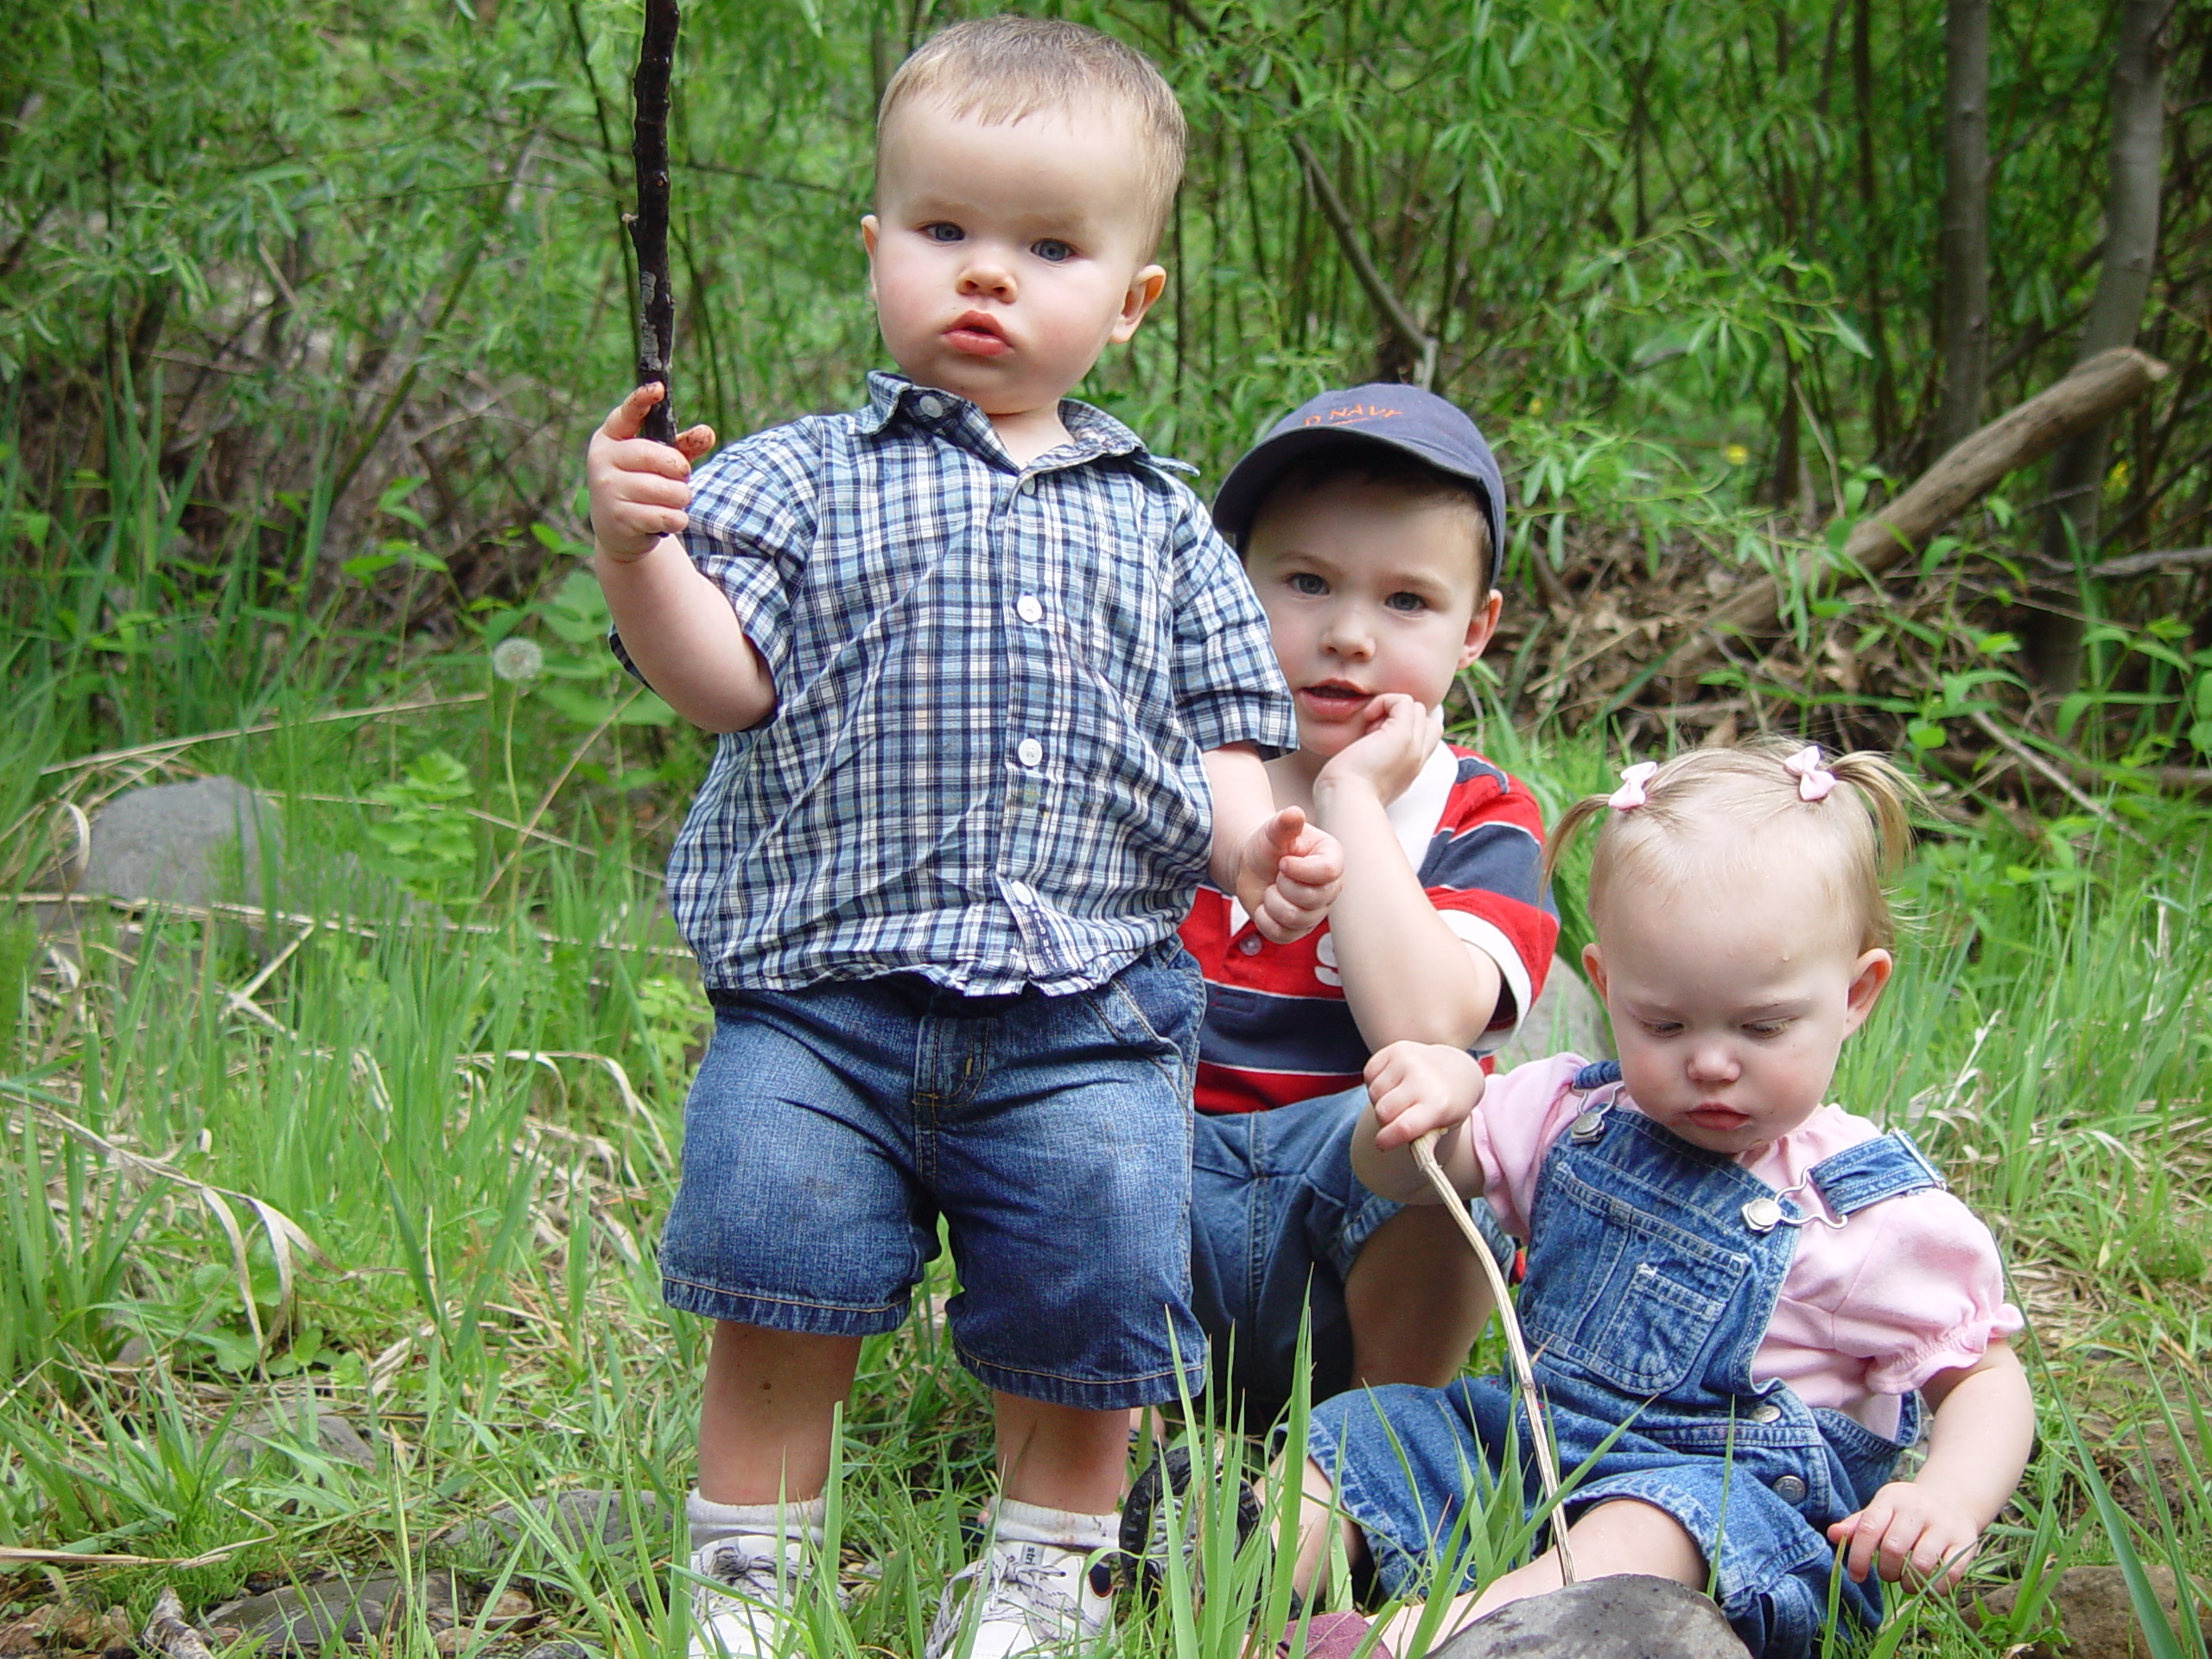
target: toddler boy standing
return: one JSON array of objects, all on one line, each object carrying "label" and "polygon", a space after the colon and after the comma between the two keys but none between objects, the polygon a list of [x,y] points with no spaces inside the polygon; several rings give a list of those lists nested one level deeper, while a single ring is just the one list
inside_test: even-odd
[{"label": "toddler boy standing", "polygon": [[975,1654],[994,1659],[1096,1633],[1107,1610],[1085,1574],[1086,1555],[1111,1543],[1131,1408],[1202,1382],[1204,1339],[1187,1307],[1188,1106],[1203,990],[1174,931],[1202,875],[1237,893],[1274,940],[1311,929],[1333,896],[1342,855],[1295,810],[1276,811],[1263,761],[1297,737],[1258,607],[1199,503],[1122,424],[1062,395],[1139,325],[1166,278],[1151,257],[1180,172],[1185,127],[1172,93],[1146,59],[1088,29],[1002,16],[946,29],[900,67],[878,113],[876,212],[861,221],[882,337],[902,373],[870,375],[868,408],[765,431],[689,471],[714,440],[696,428],[672,450],[635,436],[657,388],[633,393],[594,437],[588,461],[598,571],[628,660],[680,714],[724,736],[670,861],[671,902],[717,1008],[716,1028],[687,1103],[682,1179],[662,1243],[665,1299],[715,1320],[690,1507],[700,1653],[747,1656],[788,1645],[792,1584],[816,1569],[833,1411],[849,1392],[862,1338],[899,1325],[944,1217],[962,1287],[947,1317],[960,1358],[993,1391],[1002,1495],[986,1553],[949,1587],[929,1649],[938,1654],[975,1623]]},{"label": "toddler boy standing", "polygon": [[1344,882],[1325,928],[1289,944],[1274,941],[1225,888],[1202,889],[1182,932],[1208,979],[1194,1153],[1193,1263],[1199,1317],[1252,1415],[1272,1415],[1292,1392],[1301,1318],[1311,1316],[1313,1399],[1361,1383],[1446,1382],[1460,1370],[1491,1307],[1485,1280],[1440,1206],[1402,1208],[1365,1190],[1351,1168],[1351,1136],[1364,1106],[1402,1082],[1382,1049],[1402,1039],[1486,1052],[1508,1035],[1540,991],[1558,931],[1541,879],[1541,817],[1526,788],[1475,752],[1443,742],[1440,708],[1460,671],[1482,655],[1500,616],[1504,490],[1494,457],[1471,420],[1442,398],[1407,385],[1374,385],[1322,394],[1287,416],[1230,471],[1214,504],[1217,526],[1239,546],[1297,707],[1298,748],[1268,763],[1277,800],[1299,805],[1344,846]]}]

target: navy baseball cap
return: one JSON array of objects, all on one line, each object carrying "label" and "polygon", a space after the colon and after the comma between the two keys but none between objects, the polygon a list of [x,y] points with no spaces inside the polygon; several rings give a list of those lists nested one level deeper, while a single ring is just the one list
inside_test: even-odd
[{"label": "navy baseball cap", "polygon": [[1211,511],[1217,529],[1234,543],[1241,543],[1261,504],[1287,470],[1319,450],[1351,444],[1395,448],[1446,475],[1471,484],[1480,494],[1491,544],[1491,583],[1497,585],[1505,550],[1504,489],[1502,474],[1488,445],[1470,417],[1444,398],[1408,385],[1377,383],[1320,394],[1282,419],[1234,466],[1217,491]]}]

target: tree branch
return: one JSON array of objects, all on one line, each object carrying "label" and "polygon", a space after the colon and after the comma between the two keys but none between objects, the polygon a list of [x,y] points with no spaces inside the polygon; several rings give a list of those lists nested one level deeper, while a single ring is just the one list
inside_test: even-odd
[{"label": "tree branch", "polygon": [[[677,0],[645,0],[645,27],[632,86],[634,107],[632,155],[637,182],[638,212],[625,220],[638,258],[639,304],[637,385],[659,384],[669,391],[675,317],[668,251],[670,179],[667,133],[673,57],[681,13]],[[665,396],[646,414],[641,435],[664,443],[672,442],[677,432],[671,396]]]},{"label": "tree branch", "polygon": [[[2094,357],[2061,380],[1959,443],[1876,514],[1854,526],[1843,548],[1843,562],[1870,576],[1878,575],[1911,553],[1999,479],[2050,453],[2074,435],[2094,427],[2141,397],[2169,373],[2165,365],[2132,347],[2120,347]],[[1782,615],[1782,585],[1775,576],[1764,576],[1747,585],[1707,616],[1676,648],[1669,666],[1675,674],[1693,671],[1720,653],[1725,638],[1774,629]],[[1799,556],[1793,584],[1807,591],[1817,590],[1831,574],[1822,559],[1810,552]]]},{"label": "tree branch", "polygon": [[1364,245],[1345,203],[1304,138],[1294,132],[1288,140],[1357,280],[1388,327],[1417,365],[1414,384],[1425,391],[1433,390],[1438,353],[1437,340],[1422,329],[1398,296],[1383,279]]}]

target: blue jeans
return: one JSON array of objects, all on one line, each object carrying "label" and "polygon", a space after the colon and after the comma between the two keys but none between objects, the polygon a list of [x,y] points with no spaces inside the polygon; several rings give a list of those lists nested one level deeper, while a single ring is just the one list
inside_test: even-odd
[{"label": "blue jeans", "polygon": [[[1216,1379],[1240,1397],[1248,1427],[1258,1428],[1279,1414],[1292,1397],[1301,1320],[1311,1327],[1311,1398],[1319,1401],[1351,1386],[1354,1353],[1344,1292],[1346,1278],[1366,1241],[1402,1207],[1367,1190],[1351,1171],[1350,1142],[1367,1097],[1363,1086],[1249,1115],[1197,1115],[1192,1155],[1192,1266],[1196,1312],[1213,1349]],[[1514,1247],[1478,1199],[1469,1207],[1501,1262],[1511,1262]]]},{"label": "blue jeans", "polygon": [[[1780,1382],[1755,1380],[1751,1367],[1808,1211],[1724,1157],[1691,1147],[1617,1100],[1618,1069],[1600,1065],[1576,1079],[1590,1105],[1547,1152],[1531,1208],[1529,1270],[1518,1306],[1569,1493],[1569,1514],[1610,1499],[1639,1499],[1673,1516],[1712,1565],[1719,1605],[1751,1653],[1767,1659],[1804,1659],[1817,1649],[1835,1558],[1824,1529],[1870,1500],[1917,1430],[1917,1395],[1903,1400],[1898,1440],[1884,1439],[1839,1411],[1812,1408]],[[1307,1454],[1331,1477],[1344,1510],[1365,1537],[1379,1583],[1392,1593],[1454,1587],[1441,1549],[1484,1485],[1497,1482],[1532,1503],[1539,1491],[1527,1418],[1501,1379],[1342,1395],[1315,1408]],[[1843,1222],[1871,1205],[1935,1186],[1941,1179],[1905,1136],[1893,1133],[1832,1154],[1808,1172],[1826,1208]],[[1843,1580],[1838,1585],[1844,1618],[1871,1631],[1883,1617],[1880,1584]],[[1507,1446],[1519,1447],[1520,1466],[1505,1467]]]},{"label": "blue jeans", "polygon": [[715,1030],[687,1101],[681,1185],[664,1230],[661,1265],[669,1306],[716,1319],[806,1333],[853,1337],[889,1331],[902,1322],[944,1219],[961,1287],[946,1313],[962,1363],[992,1389],[1084,1409],[1116,1409],[1175,1398],[1179,1360],[1186,1387],[1204,1387],[1205,1340],[1189,1308],[1189,1098],[1203,995],[1193,963],[1169,940],[1092,992],[963,997],[912,976],[824,983],[796,992],[717,992]]}]

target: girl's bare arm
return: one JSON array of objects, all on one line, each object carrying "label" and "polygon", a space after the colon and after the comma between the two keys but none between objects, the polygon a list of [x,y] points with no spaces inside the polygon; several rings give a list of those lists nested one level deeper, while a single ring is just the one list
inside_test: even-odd
[{"label": "girl's bare arm", "polygon": [[1927,1459],[1913,1479],[1885,1484],[1865,1509],[1828,1528],[1829,1541],[1847,1547],[1845,1567],[1853,1580],[1863,1581],[1871,1568],[1886,1581],[1909,1580],[1948,1588],[1956,1583],[1979,1547],[1980,1536],[2016,1490],[2031,1451],[2034,1431],[2033,1403],[2024,1372],[2008,1342],[1996,1341],[1974,1365],[1939,1373],[1922,1390],[1935,1408]]}]

